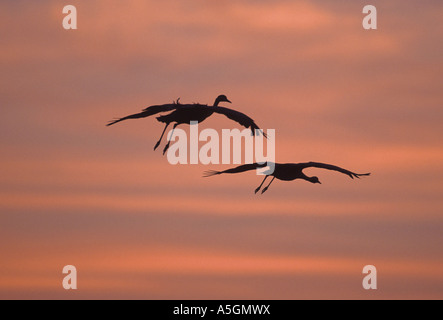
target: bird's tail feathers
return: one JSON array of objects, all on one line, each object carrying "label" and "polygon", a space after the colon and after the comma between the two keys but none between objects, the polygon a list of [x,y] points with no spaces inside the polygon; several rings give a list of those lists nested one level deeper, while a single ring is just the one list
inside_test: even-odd
[{"label": "bird's tail feathers", "polygon": [[203,175],[203,177],[210,177],[212,176],[221,174],[223,172],[212,170],[207,170],[209,171],[205,171]]},{"label": "bird's tail feathers", "polygon": [[161,122],[166,123],[170,122],[170,119],[167,117],[170,115],[162,115],[157,117],[156,116],[157,121]]}]

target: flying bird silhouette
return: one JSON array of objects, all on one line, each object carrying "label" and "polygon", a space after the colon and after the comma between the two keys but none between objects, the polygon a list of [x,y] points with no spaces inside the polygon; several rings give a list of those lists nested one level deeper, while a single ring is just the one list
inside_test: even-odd
[{"label": "flying bird silhouette", "polygon": [[[159,146],[167,128],[172,123],[174,123],[172,133],[179,124],[188,124],[192,121],[202,122],[214,113],[222,114],[246,128],[250,128],[252,135],[256,135],[258,129],[266,138],[266,134],[256,125],[255,121],[246,115],[238,111],[224,107],[219,106],[219,102],[226,102],[231,103],[225,95],[219,95],[212,106],[205,105],[196,103],[192,104],[183,104],[179,103],[179,99],[171,104],[156,105],[145,108],[142,112],[113,120],[106,125],[110,126],[119,122],[130,119],[134,119],[145,118],[158,113],[174,111],[168,114],[159,116],[155,119],[160,122],[165,123],[164,129],[158,141],[154,147],[154,151]],[[170,145],[170,141],[168,141],[163,151],[164,155]]]},{"label": "flying bird silhouette", "polygon": [[[275,168],[273,172],[265,176],[265,177],[259,187],[255,189],[255,194],[259,191],[266,180],[269,176],[273,177],[269,184],[262,190],[262,193],[266,192],[275,178],[285,181],[291,181],[297,179],[303,179],[312,183],[322,184],[316,176],[309,177],[303,173],[304,169],[312,167],[337,171],[347,175],[353,179],[362,176],[369,176],[371,173],[358,174],[334,165],[314,162],[308,162],[306,163],[287,163],[285,164],[275,163]],[[228,173],[239,173],[252,170],[259,168],[264,168],[268,166],[266,162],[262,164],[255,163],[243,165],[222,171],[215,171],[211,170],[204,173],[204,177],[208,177]]]}]

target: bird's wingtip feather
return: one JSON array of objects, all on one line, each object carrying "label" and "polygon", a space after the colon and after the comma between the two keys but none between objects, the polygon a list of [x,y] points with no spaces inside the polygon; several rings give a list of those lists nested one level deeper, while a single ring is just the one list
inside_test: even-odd
[{"label": "bird's wingtip feather", "polygon": [[363,174],[355,174],[356,177],[360,179],[361,176],[369,176],[372,174],[370,173],[367,173]]},{"label": "bird's wingtip feather", "polygon": [[108,121],[108,124],[107,122],[106,126],[110,126],[120,121],[120,120],[119,118],[115,118],[112,120]]},{"label": "bird's wingtip feather", "polygon": [[220,174],[220,172],[219,171],[211,170],[207,170],[209,171],[205,171],[203,174],[203,177],[209,177]]}]

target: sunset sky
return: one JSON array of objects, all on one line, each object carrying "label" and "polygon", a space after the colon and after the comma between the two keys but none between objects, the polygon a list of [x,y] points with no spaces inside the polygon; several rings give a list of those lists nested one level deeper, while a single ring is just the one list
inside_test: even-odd
[{"label": "sunset sky", "polygon": [[[443,1],[370,1],[378,10],[378,30],[363,30],[363,8],[367,1],[218,0],[166,1],[127,0],[51,1],[0,1],[0,248],[0,299],[118,299],[417,299],[443,299]],[[372,176],[353,181],[343,174],[320,169],[310,169],[305,172],[320,177],[321,185],[298,180],[291,182],[276,181],[264,195],[253,194],[262,179],[253,172],[202,179],[204,170],[223,170],[233,165],[170,165],[160,150],[152,150],[164,126],[153,117],[106,127],[108,119],[135,113],[150,105],[169,103],[180,97],[182,103],[212,103],[218,94],[225,94],[233,103],[228,106],[252,116],[263,129],[276,129],[276,162],[316,161],[334,164],[356,172],[371,172]],[[373,264],[378,270],[378,290],[362,289],[362,268]],[[64,291],[62,268],[73,264],[78,269],[78,290]],[[198,126],[202,129],[241,128],[238,124],[216,114]],[[78,12],[78,30],[63,30],[64,5],[75,5]]]}]

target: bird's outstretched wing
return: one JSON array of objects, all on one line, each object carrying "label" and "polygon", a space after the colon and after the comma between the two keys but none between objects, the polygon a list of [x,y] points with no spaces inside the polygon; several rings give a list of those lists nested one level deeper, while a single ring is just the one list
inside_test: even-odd
[{"label": "bird's outstretched wing", "polygon": [[246,128],[250,128],[252,132],[253,136],[257,134],[257,130],[262,133],[265,138],[267,138],[267,135],[265,134],[263,130],[258,127],[254,120],[245,114],[235,110],[224,107],[214,107],[213,110],[216,113],[222,114],[234,121],[238,122],[238,123]]},{"label": "bird's outstretched wing", "polygon": [[237,167],[229,169],[222,171],[216,171],[212,170],[206,171],[204,173],[204,177],[208,177],[216,175],[218,175],[226,173],[239,173],[257,169],[258,168],[263,168],[267,166],[266,162],[262,164],[257,163],[241,165]]},{"label": "bird's outstretched wing", "polygon": [[112,125],[125,120],[132,119],[144,118],[158,113],[170,111],[175,110],[181,108],[191,107],[195,107],[195,105],[183,104],[178,103],[178,99],[176,103],[160,105],[155,105],[145,108],[142,112],[124,117],[122,118],[115,119],[109,122],[107,125],[108,126]]},{"label": "bird's outstretched wing", "polygon": [[309,162],[307,163],[301,163],[300,166],[304,169],[310,167],[321,168],[329,170],[337,171],[347,175],[353,179],[356,178],[360,178],[360,176],[369,176],[370,174],[371,173],[359,174],[355,173],[337,166],[328,164],[313,162]]}]

